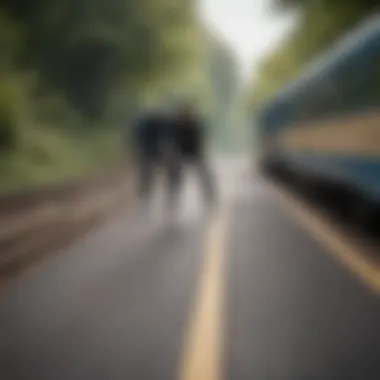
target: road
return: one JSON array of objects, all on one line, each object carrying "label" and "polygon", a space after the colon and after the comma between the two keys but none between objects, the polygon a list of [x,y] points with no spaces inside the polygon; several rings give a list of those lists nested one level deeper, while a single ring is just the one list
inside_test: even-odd
[{"label": "road", "polygon": [[286,199],[258,178],[250,178],[247,161],[240,158],[218,159],[216,170],[221,192],[221,204],[211,213],[205,213],[198,198],[196,184],[190,181],[185,188],[183,210],[175,224],[160,212],[160,198],[158,193],[151,219],[145,219],[137,207],[85,236],[78,242],[30,270],[0,292],[0,378],[6,380],[130,379],[153,380],[233,380],[380,379],[380,303],[377,291],[345,264],[343,259],[305,227],[306,220],[297,219],[286,205]]}]

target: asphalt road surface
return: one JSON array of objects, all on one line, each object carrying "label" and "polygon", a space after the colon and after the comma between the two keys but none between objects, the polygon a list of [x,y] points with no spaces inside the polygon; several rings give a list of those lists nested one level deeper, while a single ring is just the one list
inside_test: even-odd
[{"label": "asphalt road surface", "polygon": [[117,379],[146,380],[252,380],[338,380],[371,380],[380,378],[380,304],[378,296],[366,283],[347,268],[338,256],[304,227],[305,221],[297,220],[285,205],[286,201],[258,178],[251,178],[248,163],[244,158],[219,159],[215,166],[221,196],[218,208],[206,213],[198,196],[197,182],[189,180],[184,189],[182,211],[175,222],[162,211],[162,197],[158,192],[149,217],[142,215],[139,207],[132,207],[128,213],[92,232],[74,245],[35,267],[0,291],[0,378],[6,380]]}]

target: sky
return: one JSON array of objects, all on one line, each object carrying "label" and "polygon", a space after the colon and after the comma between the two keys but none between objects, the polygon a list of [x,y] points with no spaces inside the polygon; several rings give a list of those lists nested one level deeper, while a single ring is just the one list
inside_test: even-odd
[{"label": "sky", "polygon": [[226,41],[236,54],[240,65],[241,72],[244,78],[248,78],[254,74],[260,60],[280,43],[281,43],[294,22],[293,17],[282,15],[274,15],[270,12],[269,8],[271,0],[200,0],[199,7],[201,18],[213,29],[223,36]]}]

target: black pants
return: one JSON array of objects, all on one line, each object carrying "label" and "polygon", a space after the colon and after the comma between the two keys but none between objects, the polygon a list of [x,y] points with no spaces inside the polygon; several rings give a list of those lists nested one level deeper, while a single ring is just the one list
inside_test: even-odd
[{"label": "black pants", "polygon": [[158,169],[162,169],[165,179],[165,183],[167,198],[167,202],[171,205],[176,201],[177,197],[178,189],[180,182],[180,169],[178,165],[178,156],[173,150],[167,149],[163,149],[160,155],[144,154],[140,155],[138,167],[138,193],[143,198],[151,198],[156,179],[155,175]]},{"label": "black pants", "polygon": [[155,155],[147,154],[140,154],[139,158],[138,167],[138,192],[139,196],[146,198],[151,196],[152,191],[154,182],[154,174],[156,169],[160,162],[159,158]]},{"label": "black pants", "polygon": [[181,185],[183,181],[184,171],[188,166],[190,169],[194,169],[199,180],[203,195],[204,201],[208,203],[213,201],[215,197],[215,188],[213,176],[205,157],[198,155],[186,155],[176,154],[171,161],[169,171],[169,193],[173,200],[177,201]]}]

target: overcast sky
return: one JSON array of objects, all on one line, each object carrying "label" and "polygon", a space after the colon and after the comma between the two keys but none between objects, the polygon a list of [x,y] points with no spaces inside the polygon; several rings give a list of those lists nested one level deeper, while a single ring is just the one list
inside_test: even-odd
[{"label": "overcast sky", "polygon": [[271,0],[199,0],[200,12],[201,16],[212,28],[217,30],[226,40],[235,51],[240,63],[242,72],[245,77],[252,74],[257,66],[258,61],[281,42],[287,32],[293,23],[293,19],[289,17],[273,15],[269,10],[269,5]]}]

